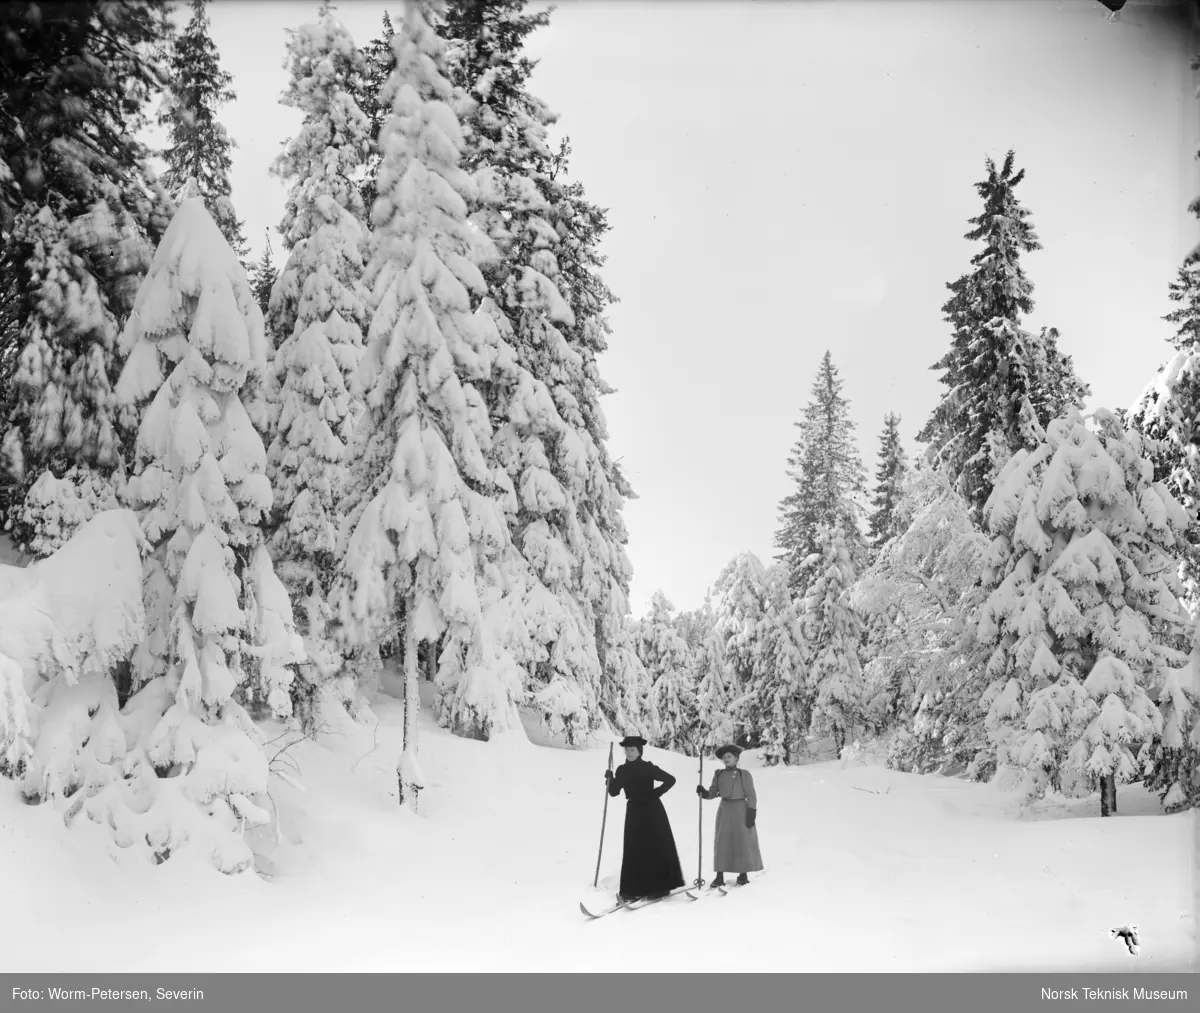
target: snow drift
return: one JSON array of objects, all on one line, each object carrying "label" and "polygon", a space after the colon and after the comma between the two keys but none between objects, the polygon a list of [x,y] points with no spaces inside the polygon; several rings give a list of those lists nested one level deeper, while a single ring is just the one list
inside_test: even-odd
[{"label": "snow drift", "polygon": [[32,798],[70,791],[78,782],[76,751],[84,740],[96,749],[117,708],[113,669],[127,658],[144,633],[145,621],[142,599],[141,550],[144,543],[134,514],[123,509],[102,512],[86,523],[52,555],[25,568],[0,564],[0,765],[23,775],[23,791]]}]

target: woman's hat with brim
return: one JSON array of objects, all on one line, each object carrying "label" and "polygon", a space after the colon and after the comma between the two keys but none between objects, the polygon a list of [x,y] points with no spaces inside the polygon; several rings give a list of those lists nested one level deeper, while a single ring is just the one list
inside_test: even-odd
[{"label": "woman's hat with brim", "polygon": [[728,754],[733,754],[735,757],[740,756],[743,751],[740,747],[732,744],[728,744],[720,747],[715,751],[715,757],[722,758]]},{"label": "woman's hat with brim", "polygon": [[624,748],[633,747],[644,747],[648,744],[645,739],[635,735],[626,737],[620,741],[619,745]]}]

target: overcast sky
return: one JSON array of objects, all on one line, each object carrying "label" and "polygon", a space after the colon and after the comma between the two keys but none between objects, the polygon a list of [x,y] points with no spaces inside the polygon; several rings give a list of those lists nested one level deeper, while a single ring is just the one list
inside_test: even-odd
[{"label": "overcast sky", "polygon": [[[789,492],[784,463],[821,357],[828,348],[845,382],[865,461],[873,475],[884,414],[898,412],[908,452],[942,389],[931,369],[950,339],[940,314],[949,281],[966,271],[975,248],[962,237],[980,206],[973,184],[1011,147],[1028,176],[1018,189],[1045,249],[1024,259],[1036,303],[1029,327],[1055,326],[1098,405],[1128,407],[1168,354],[1167,286],[1200,233],[1186,206],[1199,192],[1200,109],[1187,34],[1152,5],[1129,4],[1115,24],[1096,0],[934,0],[930,2],[670,2],[566,0],[529,46],[540,62],[530,87],[561,116],[554,135],[571,135],[572,173],[610,216],[605,279],[621,301],[609,313],[614,335],[600,369],[618,392],[605,400],[611,446],[640,498],[627,505],[635,616],[658,588],[680,609],[698,606],[724,564],[741,550],[772,558],[778,501]],[[220,116],[236,142],[231,195],[256,256],[282,214],[284,189],[266,170],[299,117],[279,104],[286,29],[316,18],[317,3],[217,1],[211,6],[212,34],[239,96]],[[402,4],[357,1],[337,4],[337,13],[360,45],[378,34],[385,7],[398,23]]]}]

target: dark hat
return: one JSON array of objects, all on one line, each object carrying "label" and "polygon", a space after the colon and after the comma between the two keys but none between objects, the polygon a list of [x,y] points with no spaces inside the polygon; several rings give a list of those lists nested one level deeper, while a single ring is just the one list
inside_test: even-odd
[{"label": "dark hat", "polygon": [[719,747],[715,752],[715,756],[718,758],[722,758],[727,754],[731,753],[736,756],[740,756],[743,751],[740,747],[732,744],[728,744]]},{"label": "dark hat", "polygon": [[647,744],[646,740],[639,736],[628,736],[620,741],[619,745],[622,747],[640,747],[644,748]]}]

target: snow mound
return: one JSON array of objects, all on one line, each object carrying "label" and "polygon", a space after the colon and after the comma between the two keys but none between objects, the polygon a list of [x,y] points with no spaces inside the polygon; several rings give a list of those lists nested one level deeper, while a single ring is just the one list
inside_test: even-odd
[{"label": "snow mound", "polygon": [[113,672],[145,634],[145,616],[142,599],[141,554],[144,544],[135,516],[127,510],[109,510],[84,523],[54,554],[25,568],[0,564],[0,771],[23,775],[23,791],[28,798],[41,798],[68,793],[88,779],[85,768],[93,762],[104,765],[124,756],[125,740],[117,721],[117,695]]},{"label": "snow mound", "polygon": [[81,674],[108,672],[116,662],[124,659],[143,634],[145,620],[142,602],[141,549],[144,543],[134,514],[126,510],[108,510],[85,523],[53,555],[23,568],[0,563],[0,653],[19,665],[31,690],[39,678],[51,678],[61,673],[73,684]]}]

